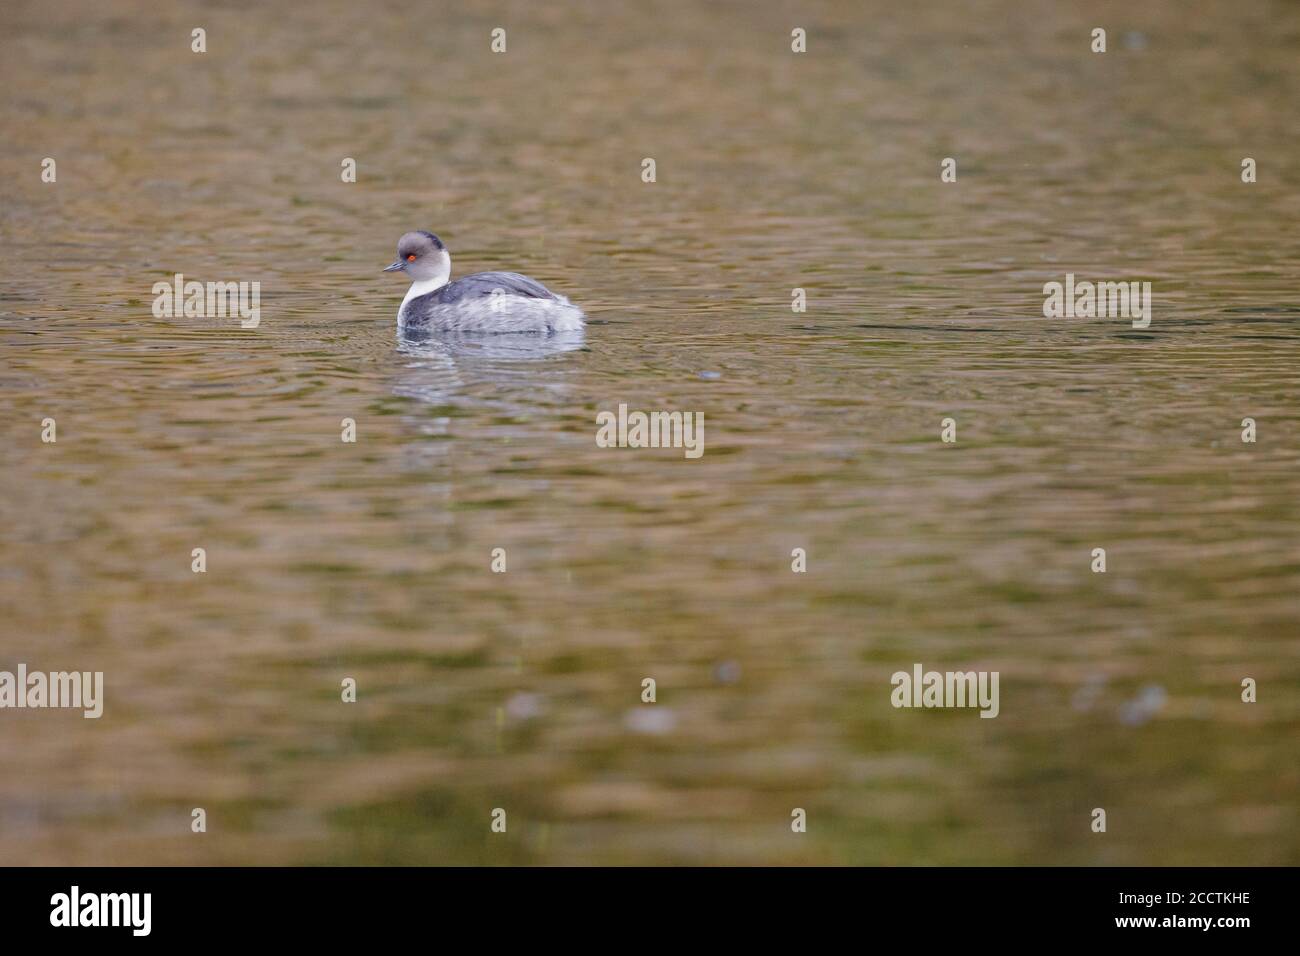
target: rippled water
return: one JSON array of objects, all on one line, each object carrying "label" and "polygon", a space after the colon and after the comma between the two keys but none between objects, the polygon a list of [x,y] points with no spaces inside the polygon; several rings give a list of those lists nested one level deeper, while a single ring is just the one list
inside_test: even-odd
[{"label": "rippled water", "polygon": [[[1295,3],[1102,5],[1087,12],[1052,3],[888,4],[459,4],[438,11],[325,1],[304,13],[254,4],[8,3],[0,15],[0,350],[0,668],[104,670],[108,701],[98,722],[67,711],[0,711],[0,863],[218,863],[1296,863],[1300,648],[1298,137],[1300,9]],[[456,273],[504,268],[532,274],[587,308],[586,339],[398,343],[393,324],[402,283],[380,274],[401,232],[433,228],[451,247]],[[1001,715],[892,709],[890,675],[913,666],[1000,671]],[[703,412],[706,454],[596,447],[595,414],[618,406]],[[1044,319],[1042,286],[1065,276],[1153,282],[1154,321]],[[151,283],[180,272],[193,279],[262,282],[262,323],[152,316]],[[1091,27],[1109,28],[1109,53],[1088,52]],[[789,52],[792,27],[808,29],[808,54]],[[207,809],[208,833],[190,834],[191,808]],[[190,53],[192,27],[208,30],[208,53]],[[494,26],[508,29],[508,53],[489,52]],[[1108,809],[1108,833],[1090,833],[1092,808]],[[1259,182],[1240,182],[1242,157],[1257,159]],[[1239,701],[1244,676],[1258,681],[1258,704]],[[939,182],[945,156],[958,159],[958,182]],[[790,832],[792,808],[807,809],[808,833]],[[339,182],[342,158],[357,160],[358,182]],[[57,184],[40,182],[43,157],[57,159]],[[488,831],[495,807],[508,811],[506,835]],[[791,573],[792,549],[807,549],[808,573]],[[1094,547],[1107,549],[1107,573],[1089,571]],[[488,570],[493,548],[506,549],[508,572]],[[1242,418],[1257,420],[1258,442],[1240,441]],[[957,421],[957,443],[938,440],[943,418]],[[358,681],[357,703],[339,701],[345,677]],[[657,703],[640,703],[643,678],[657,681]],[[657,183],[641,182],[642,158],[657,160]],[[341,419],[357,421],[356,444],[340,441]],[[40,442],[45,417],[57,420],[57,444]]]}]

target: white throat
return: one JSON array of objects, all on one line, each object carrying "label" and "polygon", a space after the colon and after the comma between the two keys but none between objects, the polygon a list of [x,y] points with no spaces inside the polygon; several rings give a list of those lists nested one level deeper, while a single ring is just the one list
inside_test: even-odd
[{"label": "white throat", "polygon": [[399,309],[399,316],[407,304],[413,299],[430,293],[447,284],[450,278],[451,267],[449,255],[444,251],[441,257],[440,267],[436,274],[428,278],[413,281]]}]

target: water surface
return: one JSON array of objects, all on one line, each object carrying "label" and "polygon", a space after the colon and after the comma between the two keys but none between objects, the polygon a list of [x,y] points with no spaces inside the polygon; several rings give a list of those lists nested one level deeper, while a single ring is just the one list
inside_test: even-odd
[{"label": "water surface", "polygon": [[[0,863],[1295,863],[1300,672],[1299,235],[1300,8],[1292,3],[1104,4],[1085,12],[1053,3],[455,4],[421,21],[409,5],[319,2],[308,16],[258,4],[8,3],[0,15],[0,447],[0,668],[104,670],[108,697],[101,721],[60,710],[0,712]],[[450,246],[456,273],[500,268],[529,273],[586,307],[593,321],[582,341],[398,343],[393,325],[402,283],[380,272],[404,230],[435,229]],[[913,665],[1001,672],[1001,715],[892,709],[889,676]],[[1154,283],[1154,322],[1042,318],[1042,286],[1065,276]],[[152,316],[150,286],[179,272],[192,279],[262,282],[262,324]],[[618,406],[703,412],[706,453],[597,448],[595,414]],[[789,53],[791,27],[809,30],[808,54]],[[1109,27],[1109,53],[1087,50],[1096,25]],[[208,834],[190,834],[191,808],[208,810]],[[208,53],[189,52],[192,27],[208,29]],[[1089,832],[1091,808],[1108,809],[1107,834]],[[1259,681],[1258,704],[1239,701],[1241,678]],[[508,810],[507,835],[488,832],[494,807]],[[489,52],[494,26],[508,29],[508,53]],[[1240,182],[1242,157],[1257,159],[1259,182]],[[57,184],[39,181],[44,156],[58,160]],[[790,833],[792,808],[808,811],[808,833]],[[339,182],[343,157],[357,160],[358,182]],[[958,182],[938,180],[946,156],[958,159]],[[358,681],[358,703],[339,701],[345,677]],[[190,572],[193,548],[207,549],[207,573]],[[1257,420],[1257,443],[1241,443],[1242,418]],[[57,444],[39,441],[45,417],[57,420]],[[508,572],[490,572],[492,549],[506,549]],[[808,572],[791,573],[792,549],[807,550]],[[1107,573],[1089,571],[1095,547],[1107,549]],[[640,703],[645,677],[657,681],[657,704]],[[642,158],[656,159],[657,183],[641,182]],[[807,312],[791,312],[791,289],[807,290]]]}]

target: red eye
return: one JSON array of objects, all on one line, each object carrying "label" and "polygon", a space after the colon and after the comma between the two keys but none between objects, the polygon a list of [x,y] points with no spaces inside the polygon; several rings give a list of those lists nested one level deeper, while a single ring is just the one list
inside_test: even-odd
[{"label": "red eye", "polygon": [[414,254],[410,254],[406,257],[407,261],[413,261],[418,257]]}]

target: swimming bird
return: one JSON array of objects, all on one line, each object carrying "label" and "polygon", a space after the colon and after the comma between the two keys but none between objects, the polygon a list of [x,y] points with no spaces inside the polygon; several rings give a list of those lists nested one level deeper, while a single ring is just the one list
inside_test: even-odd
[{"label": "swimming bird", "polygon": [[399,240],[396,260],[382,271],[406,273],[413,281],[398,311],[398,330],[486,333],[551,332],[573,332],[584,328],[583,312],[563,296],[553,293],[534,279],[512,272],[481,272],[450,282],[451,266],[450,254],[442,241],[430,231],[414,231],[404,234]]}]

